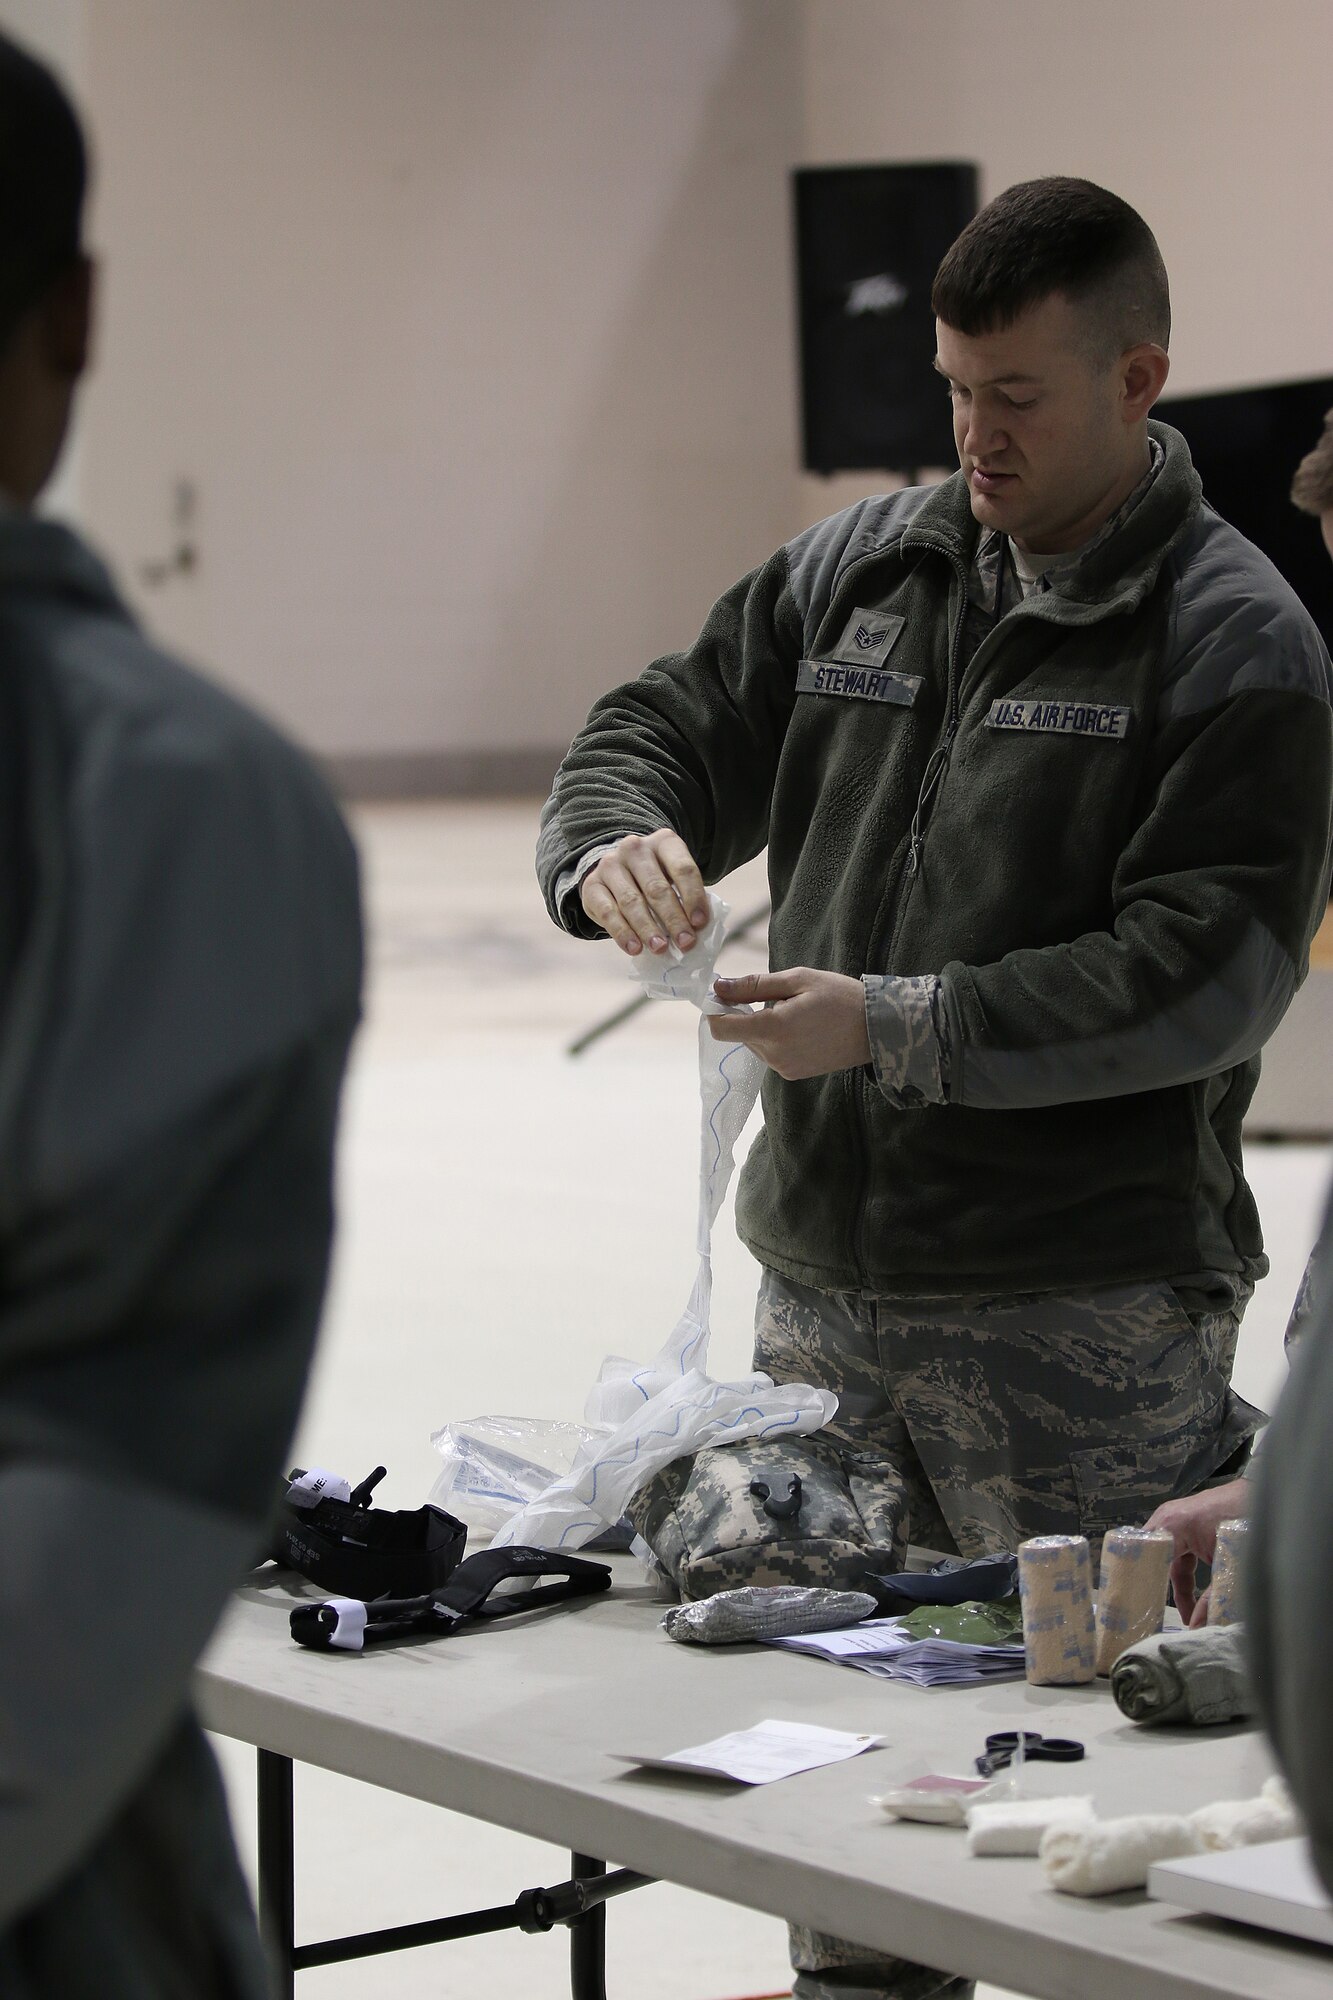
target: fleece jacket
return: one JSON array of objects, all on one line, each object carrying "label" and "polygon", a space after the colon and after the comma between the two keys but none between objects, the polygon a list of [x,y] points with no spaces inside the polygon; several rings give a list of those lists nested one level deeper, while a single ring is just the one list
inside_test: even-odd
[{"label": "fleece jacket", "polygon": [[718,600],[695,644],[599,699],[562,765],[543,815],[537,867],[554,917],[581,936],[599,934],[572,898],[557,906],[556,883],[594,845],[672,826],[713,881],[768,847],[771,966],[939,978],[950,1101],[907,1108],[888,1101],[869,1066],[796,1082],[765,1076],[763,1132],[748,1156],[737,1200],[738,1230],[757,1258],[802,1284],[902,1296],[1042,1289],[1210,1271],[1257,1277],[1265,1268],[1257,1210],[1242,1171],[1241,1126],[1267,1040],[1301,980],[1328,894],[1333,760],[1330,660],[1317,628],[1273,564],[1206,504],[1183,438],[1153,423],[1166,458],[1140,503],[1081,559],[1001,618],[965,659],[967,584],[979,533],[962,473],[937,486],[867,499],[799,536]]}]

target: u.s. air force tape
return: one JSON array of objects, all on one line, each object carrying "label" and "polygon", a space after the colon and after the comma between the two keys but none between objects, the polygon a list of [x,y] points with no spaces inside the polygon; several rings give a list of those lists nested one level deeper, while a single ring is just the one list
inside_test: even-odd
[{"label": "u.s. air force tape", "polygon": [[1000,699],[992,704],[987,717],[987,727],[994,730],[1025,731],[1098,738],[1105,740],[1122,740],[1127,736],[1133,716],[1133,708],[1069,696],[1031,696]]},{"label": "u.s. air force tape", "polygon": [[860,666],[842,662],[805,659],[799,663],[796,685],[798,693],[827,694],[905,706],[915,703],[923,677],[893,671],[884,667]]}]

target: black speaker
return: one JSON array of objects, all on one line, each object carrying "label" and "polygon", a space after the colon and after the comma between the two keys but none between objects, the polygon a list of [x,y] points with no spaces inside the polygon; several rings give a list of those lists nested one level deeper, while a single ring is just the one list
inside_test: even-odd
[{"label": "black speaker", "polygon": [[805,467],[814,471],[886,469],[910,472],[925,465],[953,465],[956,456],[946,388],[932,369],[936,333],[929,299],[934,274],[945,251],[977,210],[978,173],[975,164],[951,162],[799,169],[794,174]]},{"label": "black speaker", "polygon": [[1272,560],[1303,601],[1329,645],[1333,646],[1333,570],[1321,537],[1319,521],[1297,510],[1290,501],[1290,485],[1301,459],[1319,442],[1326,413],[1333,409],[1333,376],[1169,399],[1159,402],[1152,414],[1184,434],[1207,501]]}]

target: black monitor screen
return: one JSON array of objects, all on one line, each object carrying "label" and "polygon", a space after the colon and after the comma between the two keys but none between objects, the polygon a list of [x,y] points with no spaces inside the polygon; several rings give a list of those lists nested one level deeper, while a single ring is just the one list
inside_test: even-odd
[{"label": "black monitor screen", "polygon": [[1333,645],[1333,565],[1322,539],[1319,520],[1293,508],[1288,494],[1298,463],[1319,442],[1326,412],[1333,408],[1333,376],[1256,388],[1163,400],[1153,413],[1185,436],[1203,484],[1204,496],[1214,509],[1267,554],[1300,596],[1322,631],[1326,644]]}]

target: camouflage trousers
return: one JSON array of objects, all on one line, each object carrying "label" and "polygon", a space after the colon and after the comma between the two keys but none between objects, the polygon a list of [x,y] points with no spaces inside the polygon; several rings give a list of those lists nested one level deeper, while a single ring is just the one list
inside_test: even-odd
[{"label": "camouflage trousers", "polygon": [[[908,1542],[970,1558],[1011,1549],[1033,1534],[1084,1533],[1097,1548],[1108,1527],[1141,1523],[1161,1501],[1195,1490],[1221,1470],[1237,1468],[1263,1415],[1234,1395],[1229,1382],[1246,1289],[1179,1295],[1166,1283],[1148,1282],[1081,1293],[904,1301],[813,1291],[767,1270],[762,1274],[753,1365],[781,1381],[813,1382],[839,1395],[838,1413],[820,1436],[863,1467],[875,1461],[882,1519],[886,1493],[894,1548],[900,1564]],[[789,1931],[797,2000],[965,2000],[972,1983],[794,1925]]]},{"label": "camouflage trousers", "polygon": [[753,1365],[779,1381],[813,1382],[838,1394],[839,1410],[819,1437],[863,1464],[873,1460],[895,1501],[894,1547],[901,1560],[907,1541],[971,1558],[1011,1549],[1033,1534],[1084,1533],[1096,1547],[1107,1528],[1140,1523],[1161,1501],[1196,1490],[1243,1451],[1265,1415],[1233,1394],[1230,1379],[1244,1295],[1186,1306],[1170,1285],[1152,1281],[1079,1293],[902,1301],[814,1291],[767,1270],[761,1278]]}]

